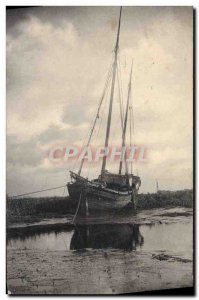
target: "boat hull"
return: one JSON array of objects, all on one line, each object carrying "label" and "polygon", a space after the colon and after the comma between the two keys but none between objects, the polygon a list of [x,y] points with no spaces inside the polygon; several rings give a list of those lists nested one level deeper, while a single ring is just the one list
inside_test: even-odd
[{"label": "boat hull", "polygon": [[130,203],[135,200],[134,191],[130,190],[126,192],[122,192],[109,189],[105,188],[101,188],[93,185],[85,185],[78,182],[68,183],[68,191],[71,198],[78,203],[80,199],[81,202],[80,207],[80,212],[87,212],[104,211],[110,211],[117,210],[121,209],[126,206]]}]

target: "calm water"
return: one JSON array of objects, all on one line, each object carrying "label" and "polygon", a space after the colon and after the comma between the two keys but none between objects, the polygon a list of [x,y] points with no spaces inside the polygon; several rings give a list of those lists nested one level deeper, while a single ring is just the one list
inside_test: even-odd
[{"label": "calm water", "polygon": [[179,222],[179,223],[148,225],[115,224],[103,225],[97,225],[81,226],[70,228],[60,228],[56,230],[50,229],[41,229],[32,231],[28,229],[24,231],[19,230],[8,235],[7,244],[8,249],[25,249],[48,250],[69,250],[92,249],[106,249],[110,248],[115,249],[122,249],[127,251],[140,250],[146,251],[165,250],[167,251],[184,253],[187,258],[191,258],[192,256],[193,240],[192,242],[193,228],[191,222]]}]

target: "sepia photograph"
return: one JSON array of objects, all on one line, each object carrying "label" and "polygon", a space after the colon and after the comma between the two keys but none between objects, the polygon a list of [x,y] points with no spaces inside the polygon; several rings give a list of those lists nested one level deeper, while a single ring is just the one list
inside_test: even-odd
[{"label": "sepia photograph", "polygon": [[157,292],[161,295],[172,294],[194,294],[194,104],[194,7],[188,6],[6,6],[6,294],[13,295],[150,295]]}]

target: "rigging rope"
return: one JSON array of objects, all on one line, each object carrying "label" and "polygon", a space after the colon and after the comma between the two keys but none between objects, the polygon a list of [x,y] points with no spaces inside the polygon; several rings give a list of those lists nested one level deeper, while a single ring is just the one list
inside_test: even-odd
[{"label": "rigging rope", "polygon": [[[108,72],[107,77],[105,83],[105,84],[102,95],[100,99],[99,105],[97,111],[95,115],[95,117],[94,121],[92,121],[89,127],[89,131],[91,130],[88,141],[89,142],[85,143],[86,137],[83,144],[83,148],[86,144],[87,147],[90,143],[91,139],[97,120],[99,117],[99,112],[105,96],[106,92],[111,76],[111,74],[113,66],[113,56],[112,59]],[[80,175],[81,174],[81,170],[84,162],[84,157],[83,159],[80,166],[78,174]],[[77,163],[78,158],[76,158],[75,164],[74,164],[73,169],[73,171]]]},{"label": "rigging rope", "polygon": [[80,193],[80,195],[78,205],[74,216],[72,222],[72,224],[74,224],[77,214],[79,210],[80,205],[82,196],[82,193]]},{"label": "rigging rope", "polygon": [[[95,128],[96,123],[99,118],[99,114],[101,106],[105,96],[106,92],[110,79],[111,75],[112,67],[111,67],[108,75],[107,80],[105,84],[105,87],[101,98],[100,101],[97,111],[97,113],[92,127],[88,141],[86,145],[87,146],[89,146],[92,136],[93,132]],[[83,158],[81,162],[80,169],[79,167],[78,175],[82,174],[81,173],[81,172],[85,158]]]},{"label": "rigging rope", "polygon": [[64,185],[63,193],[62,194],[62,198],[64,196],[65,192],[66,185],[65,187]]},{"label": "rigging rope", "polygon": [[[103,106],[101,110],[101,114],[100,119],[98,126],[98,130],[95,133],[94,142],[93,140],[93,145],[95,145],[98,139],[99,133],[102,127],[102,122],[103,118],[106,105],[106,99],[103,104]],[[90,173],[91,165],[90,163],[88,167],[87,177],[89,177]],[[110,89],[110,84],[107,88],[106,98],[105,99],[107,98],[107,94],[109,93]]]},{"label": "rigging rope", "polygon": [[[130,98],[131,96],[130,100],[131,98],[131,106],[132,110],[131,108],[132,118],[132,124],[133,134],[133,138],[134,146],[136,146],[135,137],[135,133],[134,118],[134,111],[133,107],[132,94],[132,90],[131,93]],[[137,163],[137,159],[136,162],[136,171],[138,177],[139,175]]]},{"label": "rigging rope", "polygon": [[123,86],[122,82],[121,69],[120,51],[119,51],[118,55],[118,59],[119,69],[118,68],[119,72],[119,76],[121,89],[121,101],[123,114],[124,116],[124,109],[123,94]]},{"label": "rigging rope", "polygon": [[[132,106],[129,106],[130,114],[130,123],[129,121],[130,127],[130,149],[132,146]],[[132,159],[130,163],[131,165],[131,175],[132,173]]]},{"label": "rigging rope", "polygon": [[65,187],[67,185],[63,185],[65,186],[62,186],[51,188],[41,190],[27,193],[13,196],[9,197],[11,198],[15,198],[28,195],[34,194],[42,192],[47,191],[58,189]]},{"label": "rigging rope", "polygon": [[121,92],[119,78],[118,69],[118,65],[117,63],[117,67],[116,71],[117,69],[117,74],[118,84],[119,96],[120,110],[121,124],[122,130],[123,132],[123,110],[121,98]]}]

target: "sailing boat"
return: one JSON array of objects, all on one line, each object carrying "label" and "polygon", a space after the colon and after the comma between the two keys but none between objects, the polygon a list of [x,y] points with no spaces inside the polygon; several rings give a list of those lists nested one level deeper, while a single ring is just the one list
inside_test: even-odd
[{"label": "sailing boat", "polygon": [[[69,194],[72,199],[78,201],[77,211],[81,208],[87,214],[91,211],[99,211],[120,209],[132,202],[135,209],[136,205],[136,195],[138,192],[141,182],[140,177],[132,174],[132,167],[129,174],[126,157],[125,153],[125,174],[122,174],[122,160],[120,161],[118,174],[112,173],[106,170],[106,154],[103,157],[101,172],[97,179],[89,180],[81,175],[82,168],[84,163],[84,158],[82,159],[78,173],[71,171],[70,170],[71,180],[67,185]],[[114,57],[111,75],[111,87],[109,107],[104,149],[107,149],[109,145],[109,138],[111,125],[112,109],[114,97],[115,83],[116,78],[118,54],[120,29],[122,8],[120,10],[119,20],[116,43],[114,51]],[[128,115],[130,109],[133,109],[129,105],[131,90],[132,66],[129,80],[128,95],[124,119],[122,122],[122,149],[124,149],[126,142],[126,134]],[[97,121],[104,96],[103,94],[98,108],[97,113],[87,144],[88,147]]]}]

